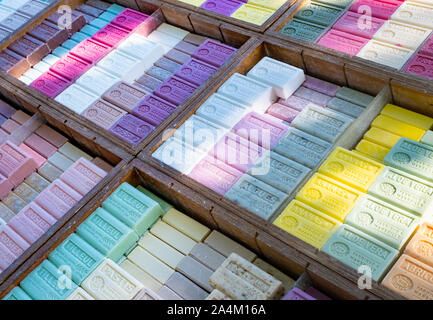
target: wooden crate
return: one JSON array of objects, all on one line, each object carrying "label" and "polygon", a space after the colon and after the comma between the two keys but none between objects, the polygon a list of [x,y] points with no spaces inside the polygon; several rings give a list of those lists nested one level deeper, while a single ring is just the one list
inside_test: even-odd
[{"label": "wooden crate", "polygon": [[[194,101],[206,87],[210,86],[227,70],[238,60],[245,50],[247,50],[256,40],[255,35],[251,32],[246,31],[236,27],[200,16],[181,9],[175,8],[169,5],[164,5],[160,7],[150,2],[137,2],[134,0],[125,0],[116,2],[151,15],[152,19],[158,23],[166,22],[171,24],[208,37],[214,38],[234,47],[238,48],[238,51],[210,78],[203,84],[181,105],[162,123],[137,146],[135,147],[106,130],[99,128],[95,124],[84,117],[70,110],[64,106],[35,89],[26,85],[19,80],[3,72],[0,75],[0,79],[4,79],[11,84],[9,87],[12,92],[20,90],[33,96],[39,101],[38,104],[42,104],[65,115],[70,119],[72,119],[109,140],[134,155],[138,154],[144,147],[148,143],[172,120],[183,110],[185,106]],[[64,0],[64,2],[69,2],[73,8],[86,1],[84,0]]]},{"label": "wooden crate", "polygon": [[[232,202],[185,175],[153,158],[152,155],[163,142],[171,136],[175,129],[180,127],[202,104],[209,96],[216,92],[221,85],[235,72],[245,74],[265,55],[304,69],[308,74],[362,91],[376,95],[375,99],[361,115],[351,125],[336,142],[334,146],[341,146],[348,149],[353,149],[368,129],[372,121],[386,104],[392,102],[399,104],[399,96],[392,97],[390,85],[375,78],[368,70],[356,69],[358,76],[345,77],[347,71],[344,67],[339,70],[339,61],[321,57],[315,63],[317,72],[311,74],[306,66],[307,62],[302,50],[289,44],[285,44],[270,39],[259,42],[248,50],[243,59],[238,62],[234,68],[221,77],[220,82],[207,90],[195,103],[191,105],[168,126],[167,130],[149,144],[139,156],[139,158],[155,167],[160,169],[169,176],[188,186],[224,207],[284,243],[305,254],[310,258],[334,270],[356,284],[359,276],[355,270],[320,252],[315,248],[296,238],[258,216]],[[389,290],[375,283],[371,292],[382,298],[389,299],[400,298]],[[421,113],[429,114],[427,109],[420,106],[412,105],[410,109]],[[293,199],[302,186],[302,183],[290,196],[287,203]],[[318,164],[304,182],[316,172],[320,164]],[[350,81],[339,81],[343,79],[354,79]],[[370,87],[373,83],[377,86]]]},{"label": "wooden crate", "polygon": [[258,229],[251,224],[232,213],[216,203],[209,200],[190,188],[180,183],[153,167],[139,160],[135,159],[123,169],[85,205],[81,208],[75,216],[67,222],[36,252],[22,265],[16,271],[10,278],[0,286],[0,299],[16,286],[35,268],[92,213],[97,209],[110,194],[114,190],[123,182],[127,182],[134,186],[141,185],[170,203],[179,210],[196,219],[212,229],[216,229],[239,242],[255,252],[267,261],[279,268],[288,275],[296,279],[302,279],[296,285],[302,287],[307,282],[331,297],[335,299],[378,299],[378,297],[366,291],[360,290],[356,285],[272,236]]},{"label": "wooden crate", "polygon": [[[27,127],[30,130],[35,130],[43,123],[47,124],[70,139],[71,143],[79,147],[90,155],[100,157],[109,163],[114,167],[98,185],[96,186],[60,219],[39,239],[34,243],[7,269],[0,274],[0,284],[4,282],[15,273],[16,270],[24,263],[67,222],[95,195],[100,193],[102,188],[114,178],[123,167],[131,161],[133,157],[125,151],[104,138],[95,135],[86,128],[56,111],[43,106],[38,109],[31,110],[22,106],[28,105],[34,107],[38,103],[32,96],[25,96],[15,95],[7,91],[8,95],[3,97],[0,91],[0,99],[5,100],[9,100],[16,108],[25,110],[25,112],[32,115],[31,119],[28,121],[19,129],[11,135],[9,140],[17,144],[22,143],[31,133],[26,130],[22,130],[23,126]],[[5,90],[4,85],[0,79],[0,87]],[[25,101],[24,105],[20,101]]]}]

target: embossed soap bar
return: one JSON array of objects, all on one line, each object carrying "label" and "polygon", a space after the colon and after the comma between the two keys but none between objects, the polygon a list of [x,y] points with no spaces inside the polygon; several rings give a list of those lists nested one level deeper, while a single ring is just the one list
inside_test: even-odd
[{"label": "embossed soap bar", "polygon": [[429,29],[397,21],[392,20],[388,20],[376,33],[373,38],[377,40],[390,43],[397,46],[401,46],[407,48],[415,50],[425,41],[432,31]]},{"label": "embossed soap bar", "polygon": [[294,19],[289,20],[286,25],[282,27],[279,31],[279,33],[301,40],[305,41],[312,42],[316,41],[323,33],[327,29],[323,26],[311,23],[298,19],[292,18]]},{"label": "embossed soap bar", "polygon": [[387,116],[407,123],[422,129],[427,130],[431,129],[433,125],[433,118],[429,117],[413,111],[400,107],[391,104],[387,104],[380,113]]},{"label": "embossed soap bar", "polygon": [[375,40],[370,40],[361,50],[356,56],[381,64],[388,66],[395,69],[401,69],[409,59],[414,53],[414,50],[402,47],[397,46],[383,42]]},{"label": "embossed soap bar", "polygon": [[73,83],[69,80],[50,72],[46,72],[30,84],[30,86],[36,89],[51,98],[55,98],[57,96]]},{"label": "embossed soap bar", "polygon": [[205,40],[196,50],[193,54],[192,57],[203,61],[209,64],[213,65],[217,67],[221,67],[237,50],[232,47],[210,39]]},{"label": "embossed soap bar", "polygon": [[319,45],[339,51],[347,54],[353,56],[357,54],[367,43],[369,40],[365,38],[348,33],[337,30],[331,29],[316,43]]},{"label": "embossed soap bar", "polygon": [[8,293],[2,300],[16,301],[27,300],[32,300],[32,298],[23,290],[19,287],[17,286]]},{"label": "embossed soap bar", "polygon": [[433,14],[433,5],[431,4],[418,3],[414,1],[405,1],[394,13],[392,16],[392,19],[404,22],[409,24],[416,25],[427,28],[432,29],[433,27],[433,21],[431,18]]},{"label": "embossed soap bar", "polygon": [[250,23],[257,25],[261,25],[267,21],[276,11],[270,9],[249,4],[244,4],[232,14],[231,17]]},{"label": "embossed soap bar", "polygon": [[90,39],[86,39],[73,48],[70,52],[71,55],[76,56],[89,63],[94,64],[98,62],[106,55],[111,51],[111,48],[97,41]]},{"label": "embossed soap bar", "polygon": [[183,233],[188,236],[192,239],[198,242],[203,241],[210,232],[210,229],[200,223],[177,210],[172,208],[163,216],[162,220],[166,223],[170,225]]},{"label": "embossed soap bar", "polygon": [[82,115],[97,125],[108,130],[108,129],[124,116],[127,112],[112,104],[103,100],[98,100],[83,112]]},{"label": "embossed soap bar", "polygon": [[379,115],[371,124],[372,127],[377,127],[395,134],[412,140],[419,141],[425,133],[426,131],[415,126],[388,116],[384,115]]},{"label": "embossed soap bar", "polygon": [[400,6],[403,2],[396,0],[363,0],[361,1],[355,1],[351,7],[350,6],[350,11],[362,13],[363,6],[367,6],[371,8],[372,15],[375,17],[387,20],[390,19],[393,14]]},{"label": "embossed soap bar", "polygon": [[433,227],[432,223],[424,222],[416,232],[408,244],[405,249],[405,253],[416,259],[425,263],[432,267],[433,267],[433,255],[432,251],[433,243]]},{"label": "embossed soap bar", "polygon": [[0,173],[7,177],[14,186],[17,186],[28,176],[36,169],[36,165],[35,161],[19,148],[11,142],[7,141],[0,146]]},{"label": "embossed soap bar", "polygon": [[84,196],[94,187],[106,176],[106,172],[95,165],[89,161],[83,158],[82,158],[77,161],[62,174],[60,178],[63,181],[79,193]]},{"label": "embossed soap bar", "polygon": [[333,25],[333,29],[334,29],[349,33],[368,39],[372,39],[374,35],[379,29],[383,24],[385,20],[375,17],[371,17],[370,24],[362,23],[360,25],[359,21],[363,21],[363,16],[357,12],[348,11]]},{"label": "embossed soap bar", "polygon": [[342,9],[331,5],[318,3],[316,2],[308,1],[295,15],[294,17],[303,20],[313,23],[319,24],[325,26],[325,27],[330,25],[342,14]]},{"label": "embossed soap bar", "polygon": [[192,58],[182,65],[175,73],[175,75],[194,84],[198,86],[202,85],[205,82],[218,70],[213,66],[194,58]]},{"label": "embossed soap bar", "polygon": [[197,85],[191,83],[175,76],[171,76],[165,80],[153,93],[158,96],[178,106],[180,105],[192,95],[197,88]]},{"label": "embossed soap bar", "polygon": [[225,16],[229,16],[235,11],[242,5],[242,2],[234,0],[222,0],[218,1],[212,0],[206,0],[200,7],[200,8],[220,14]]},{"label": "embossed soap bar", "polygon": [[155,129],[155,127],[131,114],[125,115],[112,126],[109,131],[113,133],[122,139],[134,146],[136,146]]},{"label": "embossed soap bar", "polygon": [[368,140],[362,139],[358,144],[355,151],[366,157],[373,159],[379,162],[383,162],[387,154],[389,153],[390,149],[381,145],[372,142]]},{"label": "embossed soap bar", "polygon": [[343,100],[339,98],[334,98],[327,103],[327,107],[339,112],[345,114],[354,118],[358,118],[364,111],[366,109],[356,104]]}]

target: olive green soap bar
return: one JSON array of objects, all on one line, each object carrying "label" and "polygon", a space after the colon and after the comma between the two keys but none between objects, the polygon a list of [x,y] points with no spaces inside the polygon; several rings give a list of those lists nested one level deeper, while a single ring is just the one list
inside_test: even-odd
[{"label": "olive green soap bar", "polygon": [[323,35],[326,28],[323,26],[294,18],[289,21],[285,26],[280,29],[280,33],[297,39],[309,42],[314,42]]},{"label": "olive green soap bar", "polygon": [[32,298],[23,290],[20,287],[16,287],[8,293],[2,300],[32,300]]},{"label": "olive green soap bar", "polygon": [[311,1],[307,1],[305,5],[296,13],[294,17],[298,19],[325,26],[326,27],[334,23],[342,13],[342,9],[334,6],[323,4]]},{"label": "olive green soap bar", "polygon": [[155,201],[159,204],[162,210],[163,214],[167,213],[173,206],[159,197],[154,194],[143,187],[142,186],[138,186],[137,189],[138,190],[143,193],[150,198]]}]

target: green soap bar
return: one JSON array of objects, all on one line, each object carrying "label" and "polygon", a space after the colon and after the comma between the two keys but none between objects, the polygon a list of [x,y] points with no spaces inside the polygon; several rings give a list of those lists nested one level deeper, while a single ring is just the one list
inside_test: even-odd
[{"label": "green soap bar", "polygon": [[325,26],[326,27],[334,23],[341,14],[343,9],[336,7],[319,3],[309,1],[295,14],[295,18]]},{"label": "green soap bar", "polygon": [[317,2],[334,6],[339,7],[344,9],[345,8],[349,6],[354,0],[315,0],[315,2]]},{"label": "green soap bar", "polygon": [[327,107],[355,118],[359,117],[364,110],[366,109],[361,106],[350,102],[339,98],[333,98],[328,102]]},{"label": "green soap bar", "polygon": [[50,254],[48,259],[55,265],[59,267],[63,265],[69,266],[71,268],[73,281],[79,285],[84,281],[93,270],[101,263],[104,258],[104,256],[94,248],[76,234],[72,234],[65,240]]},{"label": "green soap bar", "polygon": [[369,266],[371,269],[372,280],[378,281],[386,272],[394,260],[398,256],[399,251],[356,229],[348,225],[342,225],[331,237],[325,245],[322,250],[324,252],[356,270],[361,266]]},{"label": "green soap bar", "polygon": [[384,160],[385,164],[407,172],[429,181],[433,181],[433,147],[405,138],[400,138],[387,155]]},{"label": "green soap bar", "polygon": [[429,130],[427,131],[426,132],[421,139],[421,142],[428,145],[433,146],[433,131]]},{"label": "green soap bar", "polygon": [[418,216],[422,216],[425,212],[429,212],[433,199],[433,185],[426,180],[421,179],[415,176],[394,168],[386,167],[377,178],[373,185],[369,188],[368,193],[373,195],[385,201],[397,206]]},{"label": "green soap bar", "polygon": [[140,235],[145,233],[163,213],[161,208],[158,203],[127,183],[123,183],[103,202],[102,207],[112,214],[127,225],[135,230]]},{"label": "green soap bar", "polygon": [[138,241],[138,235],[130,228],[102,208],[98,208],[95,212],[82,223],[77,229],[77,233],[86,241],[96,249],[107,257],[117,262],[123,255],[126,252]]},{"label": "green soap bar", "polygon": [[390,204],[380,200],[370,195],[366,195],[357,203],[355,207],[347,217],[345,223],[354,227],[387,244],[398,250],[404,245],[419,223],[420,219],[412,214]]},{"label": "green soap bar", "polygon": [[154,194],[143,187],[142,186],[138,186],[137,189],[138,190],[143,193],[150,198],[155,201],[159,204],[163,212],[163,214],[167,213],[173,206],[159,197]]},{"label": "green soap bar", "polygon": [[23,280],[21,282],[20,286],[33,300],[65,300],[78,286],[71,280],[67,278],[66,274],[59,269],[48,260],[45,260]]},{"label": "green soap bar", "polygon": [[310,42],[314,42],[325,32],[325,27],[319,25],[296,19],[291,19],[283,28],[278,31],[285,35],[302,40]]},{"label": "green soap bar", "polygon": [[32,300],[32,298],[23,290],[19,287],[16,287],[8,293],[2,300]]},{"label": "green soap bar", "polygon": [[371,102],[373,101],[374,97],[370,95],[345,87],[341,87],[335,96],[339,98],[359,105],[364,107],[368,107]]}]

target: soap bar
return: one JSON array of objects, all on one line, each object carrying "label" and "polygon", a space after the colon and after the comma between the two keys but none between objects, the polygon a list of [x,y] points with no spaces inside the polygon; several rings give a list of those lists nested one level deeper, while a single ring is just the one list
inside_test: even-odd
[{"label": "soap bar", "polygon": [[92,160],[92,157],[91,157],[83,151],[79,149],[70,143],[68,142],[61,147],[58,151],[74,162],[78,160],[78,159],[82,157],[90,161]]},{"label": "soap bar", "polygon": [[76,9],[79,11],[85,14],[95,17],[97,17],[104,12],[104,10],[93,7],[86,4],[82,4]]},{"label": "soap bar", "polygon": [[14,131],[20,127],[20,125],[16,122],[11,119],[7,119],[1,126],[1,129],[8,134],[12,134]]},{"label": "soap bar", "polygon": [[270,106],[266,112],[266,113],[271,115],[284,121],[287,123],[291,123],[296,117],[299,113],[299,111],[291,108],[279,103],[275,103]]},{"label": "soap bar", "polygon": [[431,57],[433,57],[433,39],[430,35],[430,37],[424,44],[420,49],[419,52],[420,54],[425,55]]},{"label": "soap bar", "polygon": [[0,229],[0,255],[3,259],[0,259],[0,269],[5,270],[19,257],[29,248],[30,244],[27,242],[7,225]]},{"label": "soap bar", "polygon": [[281,209],[288,197],[288,195],[273,187],[255,178],[245,174],[237,182],[226,194],[225,197],[230,200],[263,218],[263,219],[268,220]]},{"label": "soap bar", "polygon": [[[76,41],[74,42],[80,43],[85,40],[90,38],[89,37],[89,36],[83,33],[79,32],[76,32],[71,38],[71,40]],[[100,22],[101,24],[101,20],[97,19],[92,22],[93,27],[94,26],[97,26]],[[103,22],[105,26],[106,23],[107,22]]]},{"label": "soap bar", "polygon": [[78,286],[72,281],[68,281],[67,283],[61,282],[64,286],[59,286],[63,273],[58,272],[58,268],[49,261],[45,260],[25,278],[21,281],[20,286],[33,300],[65,300]]},{"label": "soap bar", "polygon": [[285,99],[292,95],[302,84],[306,80],[303,70],[290,65],[268,57],[263,57],[247,74],[247,76],[264,83],[272,87],[278,97]]},{"label": "soap bar", "polygon": [[267,300],[280,299],[285,291],[281,281],[278,280],[269,274],[245,259],[235,253],[232,253],[211,277],[210,280],[210,284],[217,289],[234,299],[245,300]]},{"label": "soap bar", "polygon": [[276,98],[272,90],[272,87],[235,72],[218,90],[218,93],[242,104],[248,105],[257,112],[264,112]]},{"label": "soap bar", "polygon": [[419,54],[415,54],[404,67],[403,70],[409,73],[410,73],[423,77],[430,79],[433,79],[433,69],[431,66],[433,63],[433,59],[431,56],[427,56]]},{"label": "soap bar", "polygon": [[215,230],[213,230],[208,237],[204,241],[207,245],[221,254],[227,258],[231,253],[235,253],[239,255],[245,259],[251,262],[255,260],[257,256],[256,254],[219,232]]},{"label": "soap bar", "polygon": [[248,172],[248,174],[290,195],[295,189],[306,177],[310,170],[309,168],[289,159],[274,152],[266,152],[252,168]]},{"label": "soap bar", "polygon": [[0,200],[7,196],[12,190],[14,187],[14,185],[4,176],[0,174]]},{"label": "soap bar", "polygon": [[371,268],[372,276],[372,280],[379,281],[388,269],[397,256],[399,252],[395,249],[356,229],[347,225],[342,225],[333,235],[323,248],[322,251],[326,253],[345,264],[357,270],[362,265],[366,265]]},{"label": "soap bar", "polygon": [[[182,40],[177,37],[173,36],[170,34],[154,30],[154,31],[150,33],[147,37],[147,39],[151,41],[159,44],[162,45],[163,49],[164,49],[164,53],[166,53],[176,46],[176,45]],[[142,32],[140,31],[136,31],[136,33],[141,34]]]},{"label": "soap bar", "polygon": [[64,42],[68,40],[69,32],[65,29],[60,29],[56,24],[46,21],[44,21],[39,24],[33,28],[28,31],[28,35],[29,35],[43,42],[45,42],[51,51],[58,47]]},{"label": "soap bar", "polygon": [[355,205],[357,201],[361,198],[362,194],[361,192],[343,184],[343,183],[318,173],[316,173],[305,185],[299,192],[296,197],[297,200],[301,201],[322,212],[342,222],[351,211]]},{"label": "soap bar", "polygon": [[248,4],[243,4],[240,8],[235,11],[230,17],[241,20],[252,24],[261,26],[263,24],[275,13],[275,10],[268,9],[266,8]]},{"label": "soap bar", "polygon": [[185,255],[188,255],[191,250],[197,242],[186,236],[182,233],[166,223],[162,221],[158,221],[150,230],[152,234],[173,247]]},{"label": "soap bar", "polygon": [[142,269],[132,262],[130,260],[126,259],[126,260],[119,264],[120,267],[131,275],[143,284],[145,287],[155,291],[157,291],[162,288],[162,284]]},{"label": "soap bar", "polygon": [[176,106],[152,94],[145,96],[137,105],[135,108],[131,110],[131,113],[137,117],[155,126],[157,126],[162,123],[165,119],[169,117],[172,112],[176,109]]},{"label": "soap bar", "polygon": [[193,94],[197,87],[196,85],[182,79],[175,76],[171,76],[164,81],[153,93],[158,96],[178,106],[182,104],[186,100]]},{"label": "soap bar", "polygon": [[115,76],[129,83],[131,83],[136,79],[143,75],[147,67],[148,63],[144,60],[140,60],[133,57],[125,54],[118,50],[114,50],[109,54],[98,63],[98,67],[102,68],[111,73]]},{"label": "soap bar", "polygon": [[95,212],[82,223],[77,229],[77,234],[85,240],[96,249],[107,257],[117,261],[138,241],[138,236],[135,232],[105,210],[99,207]]},{"label": "soap bar", "polygon": [[127,112],[110,103],[103,100],[99,100],[94,103],[82,113],[83,116],[97,125],[107,130],[125,115],[127,114]]},{"label": "soap bar", "polygon": [[283,0],[249,0],[248,3],[259,7],[263,7],[268,9],[277,11],[281,7],[285,4],[285,1]]},{"label": "soap bar", "polygon": [[149,16],[143,13],[128,8],[124,10],[112,20],[112,24],[125,29],[132,31],[148,18]]},{"label": "soap bar", "polygon": [[158,86],[162,84],[162,81],[147,74],[144,74],[144,75],[137,79],[136,78],[136,83],[140,84],[140,85],[144,86],[146,92],[147,91],[151,91],[155,90]]},{"label": "soap bar", "polygon": [[0,201],[0,218],[2,218],[6,223],[12,219],[15,215],[16,214],[12,211],[6,206],[2,203]]},{"label": "soap bar", "polygon": [[303,20],[325,26],[325,27],[330,25],[342,14],[342,9],[331,5],[308,1],[294,16],[295,18]]},{"label": "soap bar", "polygon": [[425,144],[430,145],[428,146],[433,146],[433,131],[428,130],[423,136],[420,141]]},{"label": "soap bar", "polygon": [[137,190],[138,190],[143,193],[148,197],[152,199],[157,202],[160,206],[164,216],[172,207],[173,209],[173,206],[158,196],[141,186],[137,186]]},{"label": "soap bar", "polygon": [[337,30],[331,29],[316,43],[319,45],[339,51],[347,54],[351,56],[355,55],[366,45],[369,40],[365,38],[348,33]]},{"label": "soap bar", "polygon": [[144,249],[151,254],[175,270],[179,263],[184,257],[184,255],[150,233],[146,233],[140,240],[138,244]]},{"label": "soap bar", "polygon": [[383,25],[376,33],[373,38],[377,40],[390,43],[397,46],[401,46],[407,48],[415,50],[421,45],[422,45],[429,35],[430,35],[431,31],[430,29],[412,25],[397,21],[391,20],[387,20]]},{"label": "soap bar", "polygon": [[318,163],[326,157],[331,150],[332,146],[329,142],[313,136],[295,128],[289,128],[285,136],[280,139],[272,150],[286,157],[310,168],[314,168]]},{"label": "soap bar", "polygon": [[282,300],[316,300],[316,299],[298,288],[297,289],[296,287],[291,290],[284,296]]},{"label": "soap bar", "polygon": [[209,280],[213,273],[213,271],[207,267],[196,260],[186,255],[179,263],[176,268],[176,271],[180,273],[208,292],[210,292],[213,290],[210,284],[209,285]]},{"label": "soap bar", "polygon": [[70,186],[80,194],[84,196],[88,193],[106,176],[106,172],[95,165],[89,161],[83,158],[82,158],[77,161],[61,175],[60,179]]},{"label": "soap bar", "polygon": [[[165,285],[161,287],[161,289],[157,291],[157,294],[160,296],[165,300],[184,300],[184,299],[172,290],[166,286]],[[179,0],[184,2],[186,1],[184,0]],[[205,1],[203,0],[198,0],[201,1]],[[190,0],[188,1],[193,1],[191,0]]]},{"label": "soap bar", "polygon": [[4,117],[9,118],[15,113],[16,113],[17,110],[5,102],[4,101],[0,101],[0,115],[1,113]]},{"label": "soap bar", "polygon": [[358,118],[364,111],[366,109],[356,104],[343,100],[339,98],[334,98],[327,103],[327,107],[334,110],[347,115],[354,118]]},{"label": "soap bar", "polygon": [[207,236],[210,232],[210,229],[200,223],[177,210],[172,207],[162,218],[163,221],[168,224],[180,231],[192,239],[198,242],[203,241]]},{"label": "soap bar", "polygon": [[394,19],[393,13],[401,6],[402,2],[397,0],[363,0],[361,1],[355,1],[351,7],[350,6],[350,11],[363,13],[363,6],[368,6],[370,9],[373,16],[379,18],[387,20],[391,18],[392,15]]},{"label": "soap bar", "polygon": [[287,292],[294,285],[295,281],[279,270],[268,263],[259,258],[257,258],[253,263],[253,264],[272,276],[278,280],[281,281],[284,288],[284,292]]},{"label": "soap bar", "polygon": [[63,172],[67,170],[74,162],[65,156],[61,153],[59,152],[57,152],[53,154],[48,160],[49,163],[59,169]]},{"label": "soap bar", "polygon": [[229,16],[239,8],[242,4],[242,2],[233,0],[222,0],[218,1],[210,0],[206,0],[200,7],[200,8],[220,14],[225,16]]},{"label": "soap bar", "polygon": [[192,58],[182,65],[175,73],[176,76],[192,83],[199,86],[208,80],[217,70],[217,68],[194,58]]},{"label": "soap bar", "polygon": [[218,268],[224,261],[227,258],[207,245],[199,242],[193,248],[190,253],[190,256],[213,271],[216,271]]},{"label": "soap bar", "polygon": [[51,144],[58,148],[59,148],[68,141],[68,139],[56,131],[52,129],[46,125],[41,125],[35,132],[36,134],[44,139]]},{"label": "soap bar", "polygon": [[221,301],[224,300],[232,300],[232,298],[231,298],[224,293],[216,289],[214,289],[209,295],[206,299],[207,300]]},{"label": "soap bar", "polygon": [[62,29],[66,29],[67,33],[71,35],[76,33],[82,28],[86,25],[86,20],[84,16],[81,12],[72,9],[71,14],[71,21],[66,21],[66,19],[63,13],[64,12],[57,12],[57,11],[51,14],[46,20],[51,23],[62,27]]},{"label": "soap bar", "polygon": [[110,52],[111,48],[97,41],[90,39],[86,39],[73,48],[69,53],[72,55],[77,57],[89,63],[94,64],[98,62]]},{"label": "soap bar", "polygon": [[[369,22],[365,24],[365,16],[356,12],[348,11],[331,27],[334,29],[339,30],[348,33],[356,35],[368,39],[372,39],[374,35],[380,28],[385,22],[385,20],[379,18],[373,17],[369,17]],[[360,21],[364,23],[359,24]]]},{"label": "soap bar", "polygon": [[188,279],[179,272],[174,272],[171,276],[167,281],[165,285],[172,290],[181,297],[186,300],[204,300],[208,296],[208,292],[207,292],[195,284],[195,283]]},{"label": "soap bar", "polygon": [[397,46],[383,42],[375,40],[370,40],[360,51],[356,56],[381,64],[388,66],[395,69],[401,69],[409,59],[414,53],[413,50]]},{"label": "soap bar", "polygon": [[164,51],[162,46],[154,42],[150,41],[143,37],[136,34],[132,34],[121,43],[118,48],[120,50],[139,59],[146,60],[149,69],[155,61],[156,62],[159,57],[163,55]]},{"label": "soap bar", "polygon": [[339,91],[341,87],[332,83],[316,78],[311,76],[305,75],[305,81],[302,85],[305,87],[310,89],[327,95],[332,97],[336,96],[337,92]]},{"label": "soap bar", "polygon": [[13,31],[17,31],[23,27],[30,19],[29,16],[16,12],[14,13],[13,13],[7,17],[5,19],[1,20],[0,25],[2,28],[7,28]]},{"label": "soap bar", "polygon": [[0,52],[0,70],[5,72],[16,78],[18,78],[30,69],[31,66],[25,58],[7,49]]},{"label": "soap bar", "polygon": [[306,106],[313,103],[313,102],[310,101],[293,95],[286,99],[280,99],[278,100],[278,104],[281,104],[289,107],[298,111],[302,111]]},{"label": "soap bar", "polygon": [[16,214],[17,214],[25,207],[27,203],[13,192],[10,192],[2,201],[2,203],[5,205]]},{"label": "soap bar", "polygon": [[62,49],[63,48],[68,51],[69,51],[79,44],[78,42],[70,39],[70,40],[65,41],[62,45]]},{"label": "soap bar", "polygon": [[221,67],[237,50],[234,48],[225,44],[223,44],[214,40],[208,39],[202,43],[195,51],[192,55],[192,57],[203,61],[216,67]]},{"label": "soap bar", "polygon": [[146,288],[144,288],[135,296],[133,300],[163,300],[162,298],[150,289]]},{"label": "soap bar", "polygon": [[45,94],[47,96],[51,98],[55,98],[57,96],[73,83],[69,80],[50,72],[46,72],[37,79],[30,84],[30,86]]},{"label": "soap bar", "polygon": [[431,18],[433,14],[433,5],[430,4],[418,3],[414,1],[409,1],[403,3],[394,13],[392,16],[393,20],[401,21],[409,24],[424,27],[429,29],[433,29],[433,22]]},{"label": "soap bar", "polygon": [[[204,1],[207,1],[205,0],[178,0],[189,5],[196,6],[196,7],[200,7]],[[169,298],[168,300],[170,300]]]},{"label": "soap bar", "polygon": [[132,86],[127,83],[123,81],[115,84],[104,93],[103,98],[105,100],[129,112],[137,106],[138,104],[148,93],[139,89],[139,88]]},{"label": "soap bar", "polygon": [[401,137],[392,133],[376,127],[372,127],[365,133],[363,138],[367,140],[376,144],[379,144],[386,148],[391,149],[398,141]]},{"label": "soap bar", "polygon": [[413,111],[396,106],[397,105],[388,104],[382,109],[381,114],[407,123],[417,127],[425,130],[429,130],[433,125],[433,118],[429,117]]},{"label": "soap bar", "polygon": [[52,54],[58,58],[57,62],[61,58],[68,55],[70,50],[63,47],[63,46],[61,47],[57,47],[54,51],[53,49]]},{"label": "soap bar", "polygon": [[115,123],[110,129],[110,131],[122,139],[134,146],[136,146],[155,129],[152,125],[138,118],[131,114],[127,114]]},{"label": "soap bar", "polygon": [[379,115],[371,124],[372,127],[377,127],[403,137],[416,141],[420,141],[425,132],[425,130],[419,128],[409,124],[385,115]]},{"label": "soap bar", "polygon": [[98,300],[131,300],[144,286],[136,279],[116,264],[116,263],[109,259],[105,259],[82,283],[82,287],[90,294]]},{"label": "soap bar", "polygon": [[359,155],[353,152],[340,147],[337,147],[328,157],[323,163],[319,169],[318,172],[329,176],[362,192],[367,192],[368,188],[373,184],[378,176],[384,168],[382,164]]},{"label": "soap bar", "polygon": [[302,85],[299,89],[294,92],[294,96],[298,97],[311,102],[319,106],[325,107],[329,102],[332,98],[332,97],[310,89],[303,86]]},{"label": "soap bar", "polygon": [[415,300],[429,300],[433,299],[432,289],[433,290],[432,283],[428,280],[433,274],[433,268],[405,254],[403,254],[394,265],[390,271],[383,280],[382,284],[386,287],[408,299]]},{"label": "soap bar", "polygon": [[43,42],[37,39],[26,35],[12,43],[8,48],[26,58],[30,65],[33,66],[42,60],[45,56],[49,54],[50,51],[47,45]]},{"label": "soap bar", "polygon": [[301,40],[309,42],[315,42],[319,38],[320,38],[323,33],[326,29],[325,27],[305,21],[293,18],[287,22],[287,24],[282,27],[279,31],[279,33]]},{"label": "soap bar", "polygon": [[8,301],[6,300],[13,301],[11,300],[17,301],[28,300],[32,300],[32,298],[23,290],[19,287],[16,287],[10,291],[2,300]]},{"label": "soap bar", "polygon": [[371,196],[367,195],[360,200],[346,219],[345,223],[352,226],[389,245],[398,250],[404,246],[407,241],[419,224],[419,219],[410,213],[403,210],[388,203]]},{"label": "soap bar", "polygon": [[425,221],[416,232],[410,241],[407,245],[405,249],[405,253],[418,260],[432,267],[433,267],[433,255],[432,251],[433,243],[433,225]]},{"label": "soap bar", "polygon": [[80,114],[85,110],[98,99],[98,96],[76,84],[70,86],[54,99],[58,102],[64,105],[69,109],[74,112]]},{"label": "soap bar", "polygon": [[182,29],[169,24],[163,22],[163,23],[160,24],[156,30],[160,32],[166,33],[181,40],[183,40],[186,36],[190,34],[188,31]]},{"label": "soap bar", "polygon": [[112,4],[107,10],[109,12],[117,15],[121,13],[122,11],[126,9],[126,8],[120,5],[116,4]]},{"label": "soap bar", "polygon": [[36,169],[36,162],[18,147],[10,142],[7,141],[0,146],[0,173],[7,177],[14,186],[17,186],[28,176]]},{"label": "soap bar", "polygon": [[161,81],[164,81],[169,78],[172,74],[172,73],[166,70],[159,67],[153,66],[151,68],[146,71],[146,74]]},{"label": "soap bar", "polygon": [[426,212],[428,212],[431,206],[433,191],[433,185],[427,181],[391,167],[386,167],[378,177],[373,185],[369,188],[368,193],[410,212],[418,216],[422,216]]},{"label": "soap bar", "polygon": [[50,183],[45,179],[35,172],[30,175],[30,176],[26,178],[25,183],[27,184],[35,190],[39,192],[39,193],[43,191],[46,187],[48,187]]},{"label": "soap bar", "polygon": [[304,241],[318,249],[322,248],[332,235],[339,227],[341,223],[335,219],[297,200],[293,200],[273,223],[285,231]]},{"label": "soap bar", "polygon": [[330,142],[335,142],[338,138],[349,126],[353,120],[353,118],[330,109],[319,107],[320,106],[309,105],[300,112],[296,118],[292,121],[291,125],[296,128],[316,136]]},{"label": "soap bar", "polygon": [[91,296],[84,290],[80,287],[79,287],[65,300],[96,300]]},{"label": "soap bar", "polygon": [[36,151],[41,155],[46,158],[48,158],[54,154],[57,150],[57,148],[56,147],[37,135],[36,134],[32,134],[25,140],[24,141],[25,144],[31,148]]},{"label": "soap bar", "polygon": [[93,67],[85,73],[78,79],[76,83],[82,87],[95,94],[101,96],[109,89],[117,83],[120,79],[113,75],[97,67]]},{"label": "soap bar", "polygon": [[58,267],[65,265],[69,266],[71,269],[72,280],[79,285],[92,273],[103,260],[104,256],[85,241],[74,233],[66,239],[53,251],[49,254],[49,260]]}]

